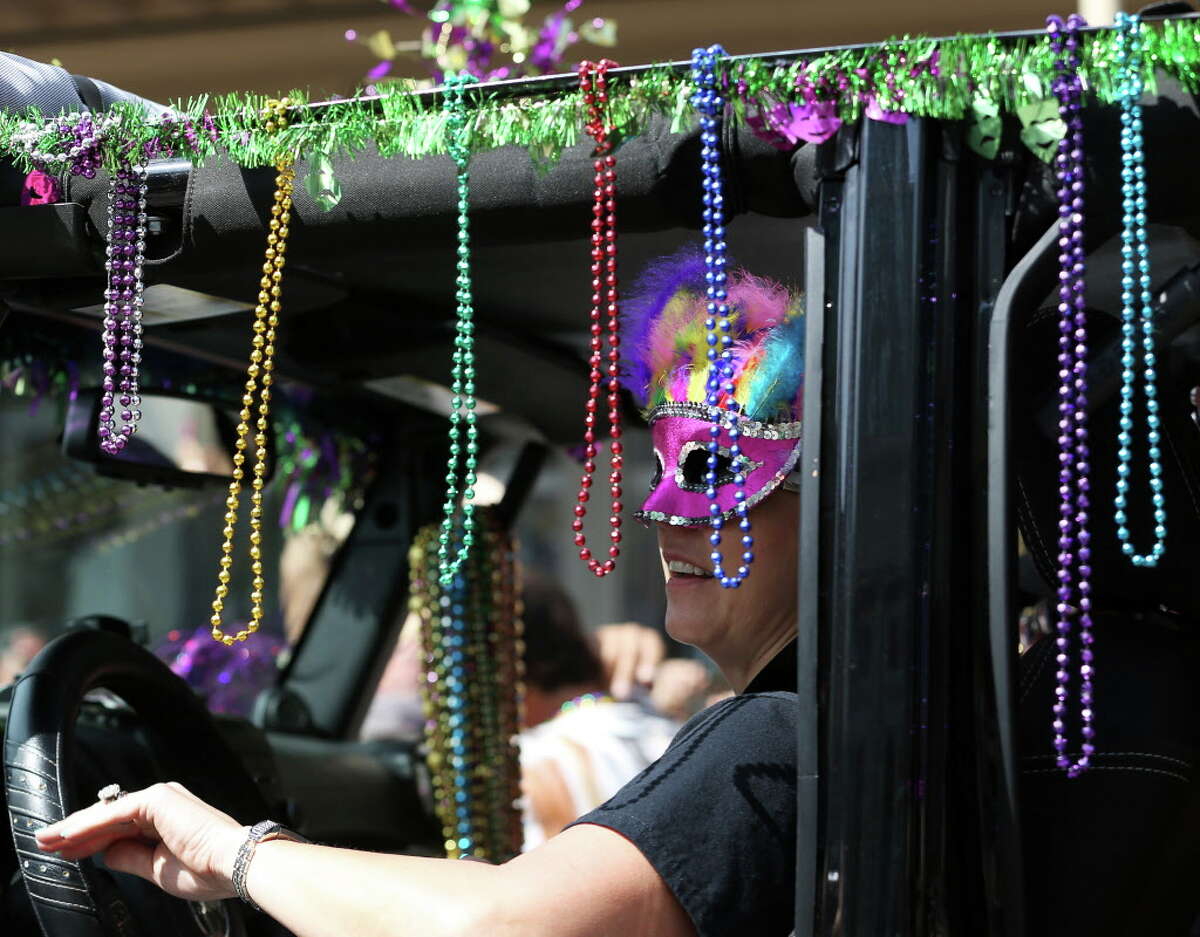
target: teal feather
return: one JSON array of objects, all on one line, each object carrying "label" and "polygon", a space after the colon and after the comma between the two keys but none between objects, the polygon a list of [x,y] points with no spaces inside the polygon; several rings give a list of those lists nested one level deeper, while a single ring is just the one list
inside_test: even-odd
[{"label": "teal feather", "polygon": [[801,419],[801,414],[795,411],[803,385],[805,349],[805,319],[803,315],[797,315],[775,328],[765,340],[757,367],[747,376],[750,382],[744,400],[743,411],[747,418],[755,420]]}]

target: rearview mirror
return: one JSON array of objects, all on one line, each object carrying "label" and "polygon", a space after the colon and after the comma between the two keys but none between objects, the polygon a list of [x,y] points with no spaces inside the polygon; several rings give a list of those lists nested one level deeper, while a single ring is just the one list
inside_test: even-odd
[{"label": "rearview mirror", "polygon": [[[233,476],[238,414],[234,408],[167,391],[144,391],[141,395],[141,416],[136,433],[117,456],[106,454],[99,447],[97,432],[100,408],[100,390],[81,390],[69,405],[63,435],[63,452],[69,457],[94,464],[100,474],[145,483],[177,487],[196,487],[215,482],[228,482]],[[274,458],[272,434],[268,433],[266,479],[272,475]],[[254,458],[252,440],[247,449],[247,471]]]}]

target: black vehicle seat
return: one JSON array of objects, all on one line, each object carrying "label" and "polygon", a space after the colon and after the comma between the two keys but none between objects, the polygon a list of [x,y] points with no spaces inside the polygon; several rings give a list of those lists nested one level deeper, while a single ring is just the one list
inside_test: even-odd
[{"label": "black vehicle seat", "polygon": [[[1114,391],[1090,413],[1091,518],[1096,670],[1094,700],[1097,753],[1092,770],[1073,780],[1055,766],[1052,720],[1057,651],[1053,634],[1043,638],[1021,658],[1016,691],[1020,804],[1028,937],[1096,937],[1140,935],[1191,937],[1200,909],[1200,581],[1195,564],[1200,552],[1200,428],[1189,392],[1200,383],[1200,323],[1190,326],[1159,351],[1159,397],[1163,427],[1162,464],[1168,515],[1167,553],[1156,570],[1138,569],[1120,553],[1113,516],[1117,463],[1118,394]],[[1056,398],[1057,313],[1052,304],[1025,312],[1014,333],[1018,365],[1012,373],[1014,455],[1017,511],[1023,538],[1050,595],[1055,581],[1058,502],[1056,429],[1038,418]],[[1093,351],[1102,349],[1118,334],[1119,242],[1100,246],[1089,258],[1089,323]],[[1143,551],[1153,540],[1143,427],[1138,421],[1129,512],[1134,544]],[[1152,234],[1159,281],[1200,259],[1200,246],[1185,230],[1161,225]],[[1072,698],[1068,734],[1070,752],[1079,753],[1078,643],[1072,648]],[[1192,299],[1190,308],[1200,322],[1200,306]]]},{"label": "black vehicle seat", "polygon": [[[1044,637],[1020,659],[1017,695],[1019,736],[1021,745],[1019,789],[1025,868],[1028,937],[1095,937],[1144,935],[1189,937],[1200,913],[1200,679],[1200,622],[1162,614],[1109,609],[1096,615],[1095,721],[1097,750],[1091,770],[1073,780],[1055,765],[1051,726],[1057,653],[1053,636]],[[1068,723],[1071,751],[1079,752],[1078,702]]]},{"label": "black vehicle seat", "polygon": [[[1090,412],[1091,520],[1096,669],[1094,699],[1097,754],[1093,768],[1075,780],[1056,767],[1051,723],[1057,665],[1054,635],[1043,638],[1020,659],[1015,695],[1027,937],[1200,937],[1200,811],[1200,574],[1200,427],[1190,392],[1200,384],[1200,305],[1192,295],[1190,308],[1196,322],[1159,344],[1159,398],[1163,428],[1162,460],[1167,510],[1167,552],[1157,569],[1136,568],[1119,551],[1114,520],[1119,397],[1114,390]],[[1053,424],[1058,365],[1057,295],[1014,314],[1011,381],[1014,494],[1021,533],[1050,595],[1054,595],[1058,529],[1057,432]],[[1164,81],[1144,114],[1152,183],[1150,243],[1155,290],[1200,260],[1200,176],[1185,153],[1200,139],[1200,102],[1185,90]],[[1119,118],[1115,107],[1090,107],[1084,116],[1087,147],[1088,304],[1092,360],[1120,335],[1120,197]],[[1134,545],[1145,551],[1153,541],[1141,391],[1137,391],[1129,516]],[[1037,164],[1026,179],[1017,228],[1041,234],[1054,221],[1056,209],[1052,169]],[[1078,644],[1072,651],[1072,700],[1068,725],[1070,752],[1079,753]],[[1056,250],[1039,274],[1048,292],[1057,281]],[[1052,417],[1049,430],[1043,417],[1049,400]]]},{"label": "black vehicle seat", "polygon": [[[1052,722],[1057,650],[1053,634],[1042,638],[1021,658],[1016,691],[1020,802],[1028,937],[1098,937],[1140,935],[1191,937],[1200,909],[1200,581],[1195,567],[1200,551],[1200,430],[1188,392],[1200,382],[1197,330],[1195,326],[1161,353],[1159,397],[1164,430],[1163,471],[1168,511],[1167,553],[1156,570],[1137,569],[1119,553],[1111,499],[1116,481],[1117,398],[1091,412],[1091,512],[1096,671],[1094,697],[1097,754],[1092,769],[1076,780],[1055,767]],[[1045,582],[1054,583],[1057,530],[1057,450],[1055,439],[1026,415],[1038,412],[1054,392],[1056,316],[1034,313],[1014,338],[1022,350],[1020,376],[1014,382],[1014,435],[1018,514],[1023,537]],[[1134,543],[1143,549],[1152,541],[1144,441],[1135,448],[1130,517]],[[1078,642],[1072,647],[1072,697],[1068,733],[1070,752],[1079,753]],[[1110,315],[1097,310],[1092,318],[1094,347],[1101,347],[1118,328]]]}]

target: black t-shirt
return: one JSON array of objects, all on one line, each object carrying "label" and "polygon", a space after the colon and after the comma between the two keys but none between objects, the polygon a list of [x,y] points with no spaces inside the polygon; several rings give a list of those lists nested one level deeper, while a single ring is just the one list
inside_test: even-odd
[{"label": "black t-shirt", "polygon": [[796,828],[796,741],[797,737],[796,650],[794,642],[777,655],[740,695],[707,708],[686,723],[661,758],[647,768],[606,803],[575,821],[608,827],[632,842],[655,868],[690,917],[700,937],[786,937],[794,927]]}]

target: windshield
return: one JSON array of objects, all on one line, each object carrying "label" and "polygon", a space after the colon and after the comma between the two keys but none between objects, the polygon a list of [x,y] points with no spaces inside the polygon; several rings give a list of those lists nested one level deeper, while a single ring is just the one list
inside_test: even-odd
[{"label": "windshield", "polygon": [[[14,395],[20,386],[9,386],[0,397],[0,601],[0,685],[9,681],[40,645],[74,621],[87,616],[108,615],[130,623],[136,640],[142,641],[191,683],[215,711],[247,714],[258,691],[273,682],[277,668],[319,594],[346,518],[298,502],[294,476],[284,458],[265,492],[262,552],[265,570],[264,617],[259,635],[231,649],[215,643],[208,634],[224,523],[226,486],[219,482],[200,489],[168,489],[99,477],[90,465],[67,458],[60,450],[63,414],[62,401],[51,394]],[[245,552],[248,505],[243,504],[223,628],[232,634],[245,626],[250,610],[250,568]]]}]

